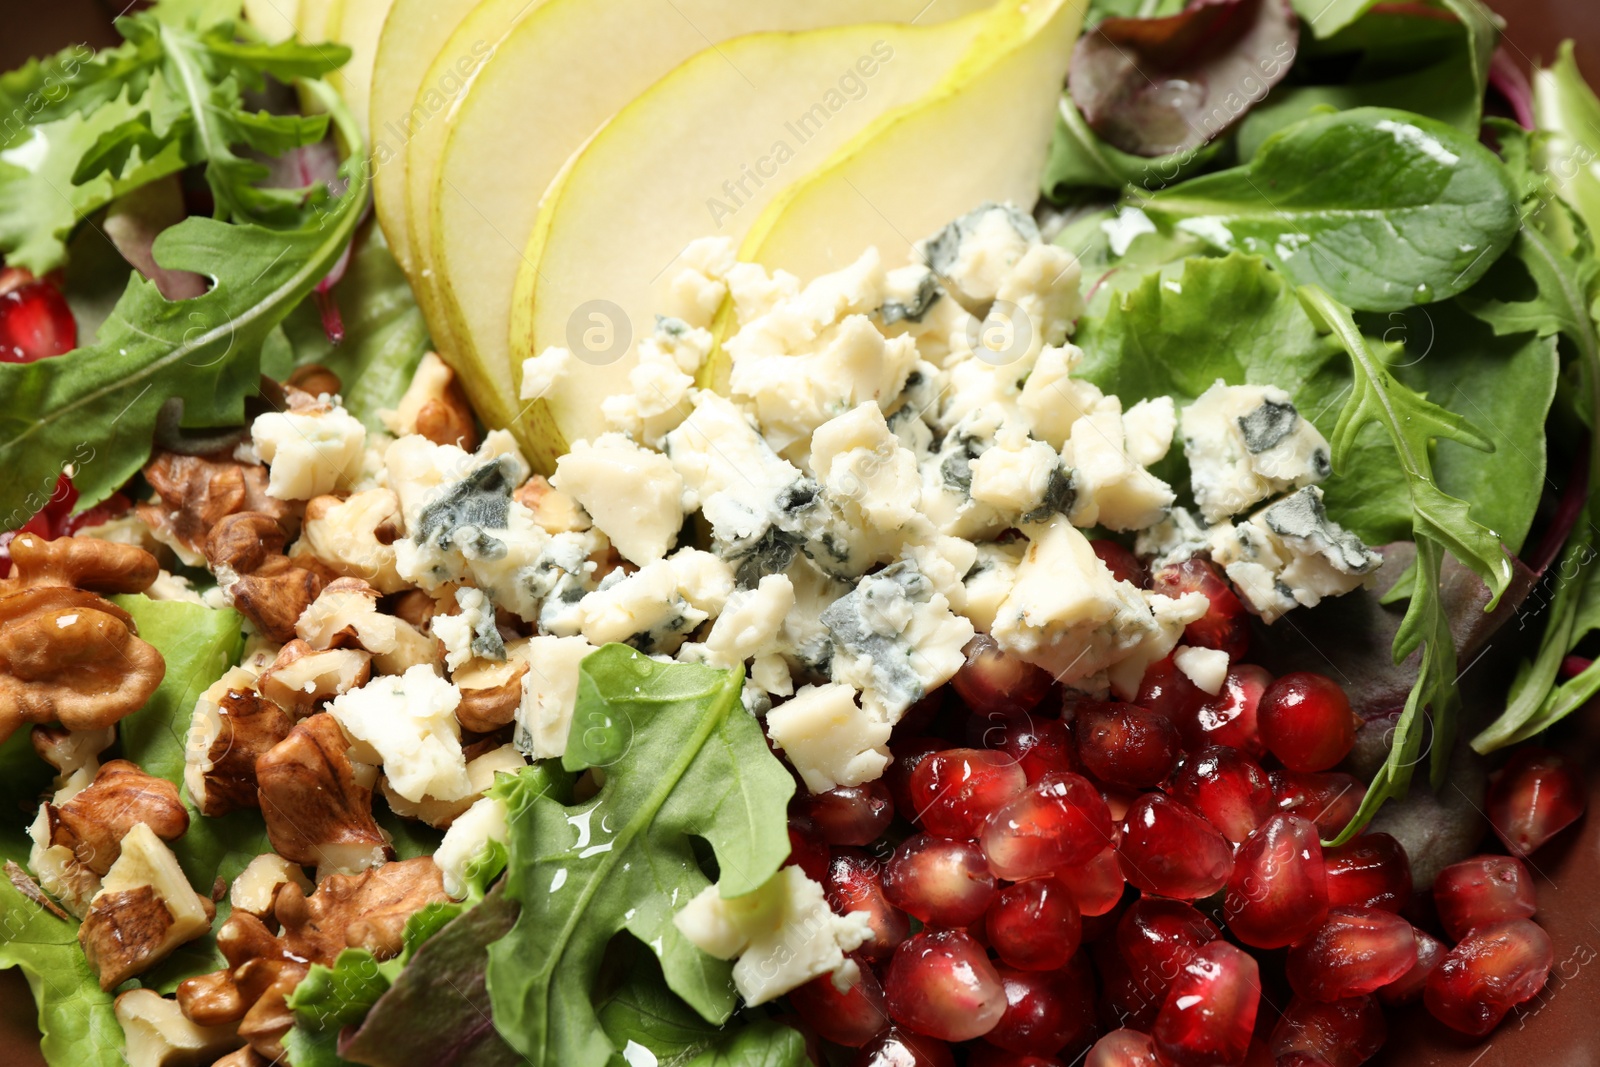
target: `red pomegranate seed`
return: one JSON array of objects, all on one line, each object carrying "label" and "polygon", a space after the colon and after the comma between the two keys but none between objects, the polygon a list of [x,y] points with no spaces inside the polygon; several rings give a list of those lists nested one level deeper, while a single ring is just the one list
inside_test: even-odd
[{"label": "red pomegranate seed", "polygon": [[[74,536],[83,530],[104,524],[127,514],[133,507],[133,502],[120,492],[116,492],[101,503],[83,511],[69,515],[57,524],[57,536]],[[72,497],[76,502],[77,495],[75,490]]]},{"label": "red pomegranate seed", "polygon": [[1151,584],[1153,591],[1175,597],[1191,592],[1200,592],[1208,598],[1209,606],[1205,616],[1187,626],[1184,633],[1184,644],[1227,651],[1231,659],[1241,659],[1248,650],[1250,641],[1249,616],[1240,600],[1226,580],[1208,560],[1192,558],[1186,561],[1161,568],[1152,575]]},{"label": "red pomegranate seed", "polygon": [[1409,902],[1412,889],[1412,878],[1408,856],[1398,841],[1388,834],[1367,833],[1340,846],[1323,849],[1330,907],[1369,907],[1398,912]]},{"label": "red pomegranate seed", "polygon": [[787,863],[798,866],[809,878],[820,883],[827,879],[830,862],[828,846],[815,824],[803,816],[791,815],[788,820],[788,831],[791,849]]},{"label": "red pomegranate seed", "polygon": [[1187,903],[1146,896],[1130,905],[1117,925],[1116,945],[1138,990],[1156,1003],[1163,1000],[1170,986],[1196,951],[1220,937],[1220,930],[1212,921]]},{"label": "red pomegranate seed", "polygon": [[1022,769],[1028,782],[1035,782],[1048,773],[1059,771],[1074,772],[1079,770],[1073,741],[1065,725],[1059,720],[1028,713],[1008,713],[972,717],[969,721],[969,737],[975,745],[1009,754]]},{"label": "red pomegranate seed", "polygon": [[892,759],[881,780],[887,785],[893,798],[897,814],[908,822],[916,821],[916,806],[911,794],[910,779],[916,768],[928,756],[935,752],[950,748],[950,743],[940,738],[927,736],[911,736],[891,739],[890,748]]},{"label": "red pomegranate seed", "polygon": [[1329,1003],[1295,997],[1273,1030],[1270,1045],[1271,1052],[1278,1057],[1300,1054],[1333,1067],[1355,1067],[1369,1059],[1380,1049],[1388,1033],[1382,1007],[1370,995]]},{"label": "red pomegranate seed", "polygon": [[1218,745],[1182,756],[1166,788],[1169,794],[1204,817],[1232,843],[1240,843],[1275,811],[1275,806],[1269,777],[1259,764],[1238,750]]},{"label": "red pomegranate seed", "polygon": [[1259,975],[1256,960],[1228,942],[1214,941],[1195,952],[1174,980],[1156,1018],[1152,1036],[1161,1060],[1172,1067],[1211,1067],[1241,1063],[1246,1057],[1259,1005]]},{"label": "red pomegranate seed", "polygon": [[1445,867],[1437,876],[1433,888],[1433,897],[1441,924],[1450,938],[1459,941],[1476,928],[1515,919],[1527,919],[1536,912],[1536,895],[1531,876],[1524,864],[1514,857],[1482,855]]},{"label": "red pomegranate seed", "polygon": [[982,918],[995,896],[996,882],[988,867],[981,849],[972,841],[941,838],[919,833],[901,843],[895,850],[884,871],[883,886],[885,897],[890,903],[927,924],[938,926],[966,926]]},{"label": "red pomegranate seed", "polygon": [[1144,588],[1149,580],[1148,572],[1132,551],[1112,540],[1102,538],[1091,540],[1091,548],[1116,580],[1129,582],[1137,587]]},{"label": "red pomegranate seed", "polygon": [[1487,812],[1495,832],[1513,855],[1525,857],[1583,815],[1586,803],[1582,780],[1576,768],[1562,756],[1544,749],[1525,748],[1518,751],[1493,780],[1488,793]]},{"label": "red pomegranate seed", "polygon": [[944,837],[969,838],[976,836],[986,819],[1026,787],[1025,775],[1008,754],[978,749],[958,748],[932,753],[921,761],[911,775],[911,795],[918,813],[917,821],[925,831]]},{"label": "red pomegranate seed", "polygon": [[1101,979],[1102,1000],[1100,1006],[1101,1018],[1109,1028],[1121,1027],[1148,1032],[1153,1026],[1163,999],[1150,997],[1142,991],[1116,946],[1113,937],[1093,944],[1094,961]]},{"label": "red pomegranate seed", "polygon": [[880,837],[892,821],[894,814],[893,801],[887,786],[880,780],[857,786],[841,786],[820,794],[797,796],[791,804],[791,812],[811,821],[825,841],[834,846],[866,846]]},{"label": "red pomegranate seed", "polygon": [[1452,1028],[1475,1037],[1491,1032],[1512,1008],[1536,996],[1545,985],[1553,959],[1552,943],[1543,928],[1526,919],[1517,919],[1476,929],[1450,951],[1425,982],[1424,1002],[1431,1015]]},{"label": "red pomegranate seed", "polygon": [[999,976],[980,946],[963,930],[929,930],[915,935],[900,946],[891,960],[884,986],[890,1014],[901,1026],[944,1041],[964,1041],[987,1034],[1006,1011],[1006,995]]},{"label": "red pomegranate seed", "polygon": [[1209,896],[1227,884],[1234,863],[1233,850],[1221,833],[1193,811],[1161,793],[1146,793],[1133,804],[1122,824],[1118,856],[1126,880],[1146,893],[1183,900],[1195,900]]},{"label": "red pomegranate seed", "polygon": [[1177,667],[1174,658],[1170,655],[1147,667],[1134,703],[1164,715],[1185,729],[1201,707],[1210,697],[1201,690]]},{"label": "red pomegranate seed", "polygon": [[1137,1030],[1121,1028],[1102,1036],[1091,1049],[1084,1062],[1083,1067],[1161,1067],[1156,1054],[1154,1043],[1150,1036]]},{"label": "red pomegranate seed", "polygon": [[1325,771],[1343,760],[1353,746],[1358,721],[1342,688],[1331,679],[1313,672],[1295,672],[1278,678],[1267,690],[1259,703],[1258,718],[1260,735],[1268,750],[1288,769],[1301,772]]},{"label": "red pomegranate seed", "polygon": [[0,363],[29,363],[68,352],[77,347],[77,327],[71,311],[59,290],[48,282],[36,281],[19,286],[0,295]]},{"label": "red pomegranate seed", "polygon": [[1087,771],[1102,782],[1137,788],[1154,787],[1166,779],[1179,755],[1181,744],[1178,728],[1165,715],[1132,704],[1088,701],[1078,704],[1074,726],[1080,759]]},{"label": "red pomegranate seed", "polygon": [[1054,773],[1039,779],[998,810],[983,828],[979,839],[993,873],[1004,879],[1018,881],[1060,872],[1092,857],[1112,841],[1112,824],[1104,799],[1084,777],[1069,773]]},{"label": "red pomegranate seed", "polygon": [[1080,914],[1085,917],[1095,917],[1105,915],[1115,907],[1124,894],[1126,882],[1113,844],[1085,861],[1055,874],[1070,890],[1077,903]]},{"label": "red pomegranate seed", "polygon": [[889,1025],[887,1007],[881,985],[875,973],[863,962],[858,963],[859,975],[855,983],[845,992],[839,992],[831,974],[824,974],[789,992],[788,997],[791,1005],[806,1024],[827,1041],[855,1048],[860,1048]]},{"label": "red pomegranate seed", "polygon": [[979,633],[965,646],[966,661],[953,677],[951,683],[956,692],[973,711],[981,715],[994,713],[1025,712],[1037,706],[1049,692],[1053,681],[1050,673],[1001,648],[991,635]]},{"label": "red pomegranate seed", "polygon": [[1411,969],[1393,982],[1378,991],[1377,996],[1386,1004],[1395,1005],[1409,1002],[1421,996],[1427,979],[1443,960],[1448,950],[1442,943],[1423,931],[1413,928],[1416,956],[1416,960]]},{"label": "red pomegranate seed", "polygon": [[1074,958],[1067,967],[1054,971],[1032,971],[1001,967],[999,973],[1005,993],[1006,1008],[998,1023],[983,1037],[985,1041],[1009,1052],[1049,1057],[1073,1043],[1085,1048],[1093,1036],[1095,1027],[1094,1012],[1095,983],[1087,959],[1080,956]]},{"label": "red pomegranate seed", "polygon": [[1005,964],[1018,969],[1043,971],[1056,970],[1066,965],[1076,952],[1081,941],[1082,929],[1079,908],[1066,884],[1055,878],[1040,878],[1011,885],[1001,890],[990,905],[986,916],[985,929],[991,946]]},{"label": "red pomegranate seed", "polygon": [[1310,999],[1329,1002],[1369,994],[1403,977],[1416,963],[1417,953],[1412,924],[1391,912],[1370,908],[1331,908],[1326,922],[1313,933],[1290,948],[1286,962],[1287,978],[1297,994]]},{"label": "red pomegranate seed", "polygon": [[1270,1057],[1265,1062],[1271,1067],[1330,1067],[1327,1061],[1319,1057],[1305,1052],[1295,1051],[1276,1057]]},{"label": "red pomegranate seed", "polygon": [[1279,814],[1269,819],[1240,846],[1224,900],[1225,923],[1232,934],[1245,944],[1260,948],[1284,947],[1310,934],[1325,921],[1328,912],[1326,873],[1319,838],[1313,823],[1295,816]]},{"label": "red pomegranate seed", "polygon": [[1192,717],[1181,724],[1184,730],[1186,747],[1196,750],[1212,745],[1222,745],[1234,748],[1254,758],[1260,758],[1266,751],[1258,729],[1258,709],[1262,696],[1271,683],[1271,675],[1264,669],[1254,664],[1236,663],[1229,667],[1222,690],[1217,696],[1203,699]]},{"label": "red pomegranate seed", "polygon": [[970,1047],[968,1062],[969,1067],[1068,1067],[1059,1057],[1010,1052],[979,1042]]},{"label": "red pomegranate seed", "polygon": [[1290,812],[1313,822],[1322,836],[1332,838],[1342,831],[1360,807],[1366,792],[1366,786],[1353,776],[1342,772],[1302,773],[1277,769],[1270,774],[1277,811]]},{"label": "red pomegranate seed", "polygon": [[943,1042],[892,1026],[864,1045],[851,1063],[851,1067],[954,1067],[954,1057]]},{"label": "red pomegranate seed", "polygon": [[844,915],[854,911],[863,911],[868,914],[872,938],[858,949],[860,955],[874,962],[888,960],[897,947],[910,936],[910,921],[907,915],[889,903],[884,894],[879,862],[859,849],[841,849],[832,856],[824,886],[830,906],[837,914]]}]

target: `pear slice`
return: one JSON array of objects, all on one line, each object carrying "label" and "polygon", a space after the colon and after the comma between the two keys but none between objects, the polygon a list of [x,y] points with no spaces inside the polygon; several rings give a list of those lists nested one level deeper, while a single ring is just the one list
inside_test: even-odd
[{"label": "pear slice", "polygon": [[270,43],[282,42],[295,36],[300,0],[244,0],[243,9],[246,20]]},{"label": "pear slice", "polygon": [[1086,0],[1002,0],[980,40],[941,84],[920,101],[881,117],[816,170],[775,198],[747,233],[740,258],[807,278],[843,267],[869,245],[876,245],[891,263],[908,252],[912,243],[986,201],[1011,202],[1026,208],[1035,201],[1054,126],[1056,109],[1073,45],[1081,27]]},{"label": "pear slice", "polygon": [[573,159],[545,196],[519,272],[510,338],[514,364],[551,346],[605,349],[602,356],[579,355],[568,372],[512,428],[535,464],[552,463],[571,441],[595,438],[604,428],[598,400],[616,391],[634,362],[631,340],[649,336],[657,312],[664,308],[675,262],[692,239],[722,233],[736,241],[780,188],[822,162],[875,117],[924,95],[968,48],[990,16],[979,13],[931,27],[872,25],[744,36],[696,54],[613,117]]},{"label": "pear slice", "polygon": [[333,72],[329,80],[340,93],[357,118],[364,135],[368,132],[371,88],[379,39],[394,0],[334,0],[334,6],[328,17],[325,32],[329,39],[350,47],[352,58],[341,68]]},{"label": "pear slice", "polygon": [[449,102],[445,87],[431,84],[432,96],[423,89],[425,76],[443,45],[480,0],[395,0],[378,41],[374,64],[369,112],[375,210],[392,252],[409,276],[412,266],[406,217],[406,147],[418,129],[442,113]]},{"label": "pear slice", "polygon": [[[763,0],[673,0],[547,0],[532,10],[503,38],[452,115],[434,183],[430,265],[453,350],[445,352],[477,394],[515,397],[508,335],[515,281],[541,200],[531,192],[544,190],[571,154],[613,114],[694,53],[733,37],[763,30],[806,30],[858,22],[935,24],[987,7],[991,0]],[[498,399],[479,403],[480,411],[504,406]]]},{"label": "pear slice", "polygon": [[294,23],[298,39],[305,43],[319,43],[327,41],[327,28],[336,0],[299,0],[294,15]]}]

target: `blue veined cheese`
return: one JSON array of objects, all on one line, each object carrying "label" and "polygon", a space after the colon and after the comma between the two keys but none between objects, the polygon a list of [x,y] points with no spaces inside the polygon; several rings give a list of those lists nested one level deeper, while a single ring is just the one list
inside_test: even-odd
[{"label": "blue veined cheese", "polygon": [[1027,546],[1024,541],[982,543],[974,546],[974,561],[963,577],[963,597],[961,611],[973,624],[978,632],[990,633],[1001,606],[1010,595]]},{"label": "blue veined cheese", "polygon": [[1331,455],[1327,441],[1309,421],[1300,416],[1287,392],[1272,386],[1228,386],[1220,379],[1182,412],[1182,431],[1195,499],[1205,520],[1213,523],[1244,511],[1270,496],[1326,479],[1331,473]]},{"label": "blue veined cheese", "polygon": [[558,758],[564,754],[575,708],[581,661],[596,648],[582,637],[558,637],[545,635],[533,637],[520,649],[518,655],[530,667],[523,677],[521,699],[514,717],[513,742],[519,751],[533,759]]},{"label": "blue veined cheese", "polygon": [[615,581],[608,579],[577,603],[583,637],[596,646],[614,642],[628,643],[647,653],[673,653],[700,624],[720,613],[734,589],[734,576],[727,563],[710,553],[695,549],[681,549],[671,557],[653,562]]},{"label": "blue veined cheese", "polygon": [[973,411],[947,432],[937,452],[924,458],[920,464],[922,480],[922,510],[939,534],[979,541],[991,539],[1010,525],[995,508],[971,498],[972,465],[990,446],[1003,421],[1003,413],[997,406]]},{"label": "blue veined cheese", "polygon": [[255,453],[269,468],[267,496],[284,500],[303,500],[352,487],[361,470],[366,440],[366,428],[340,405],[322,405],[303,411],[268,412],[256,417],[250,428]]},{"label": "blue veined cheese", "polygon": [[799,671],[826,677],[832,660],[832,641],[822,618],[824,611],[832,604],[850,592],[850,586],[829,575],[807,558],[802,557],[794,561],[787,572],[795,597],[795,605],[784,620],[781,643],[785,654]]},{"label": "blue veined cheese", "polygon": [[772,707],[765,717],[768,736],[785,754],[812,793],[821,793],[842,786],[856,786],[880,777],[891,759],[888,749],[891,724],[857,704],[857,691],[847,684],[805,685],[790,699]]},{"label": "blue veined cheese", "polygon": [[821,975],[832,973],[840,990],[848,989],[859,976],[857,965],[845,956],[872,938],[868,913],[859,911],[838,916],[829,907],[821,885],[807,877],[797,866],[785,866],[758,890],[735,897],[723,897],[716,885],[709,886],[685,904],[673,918],[674,927],[692,944],[718,959],[737,959],[732,971],[735,988],[748,1005],[763,1004]]},{"label": "blue veined cheese", "polygon": [[1099,525],[1114,530],[1138,530],[1161,521],[1176,498],[1171,488],[1130,456],[1120,402],[1109,396],[1090,414],[1075,422],[1061,458],[1072,468],[1076,493],[1070,515],[1073,524],[1084,527]]},{"label": "blue veined cheese", "polygon": [[1144,676],[1150,666],[1173,652],[1188,625],[1204,617],[1209,608],[1209,601],[1202,593],[1190,592],[1176,598],[1144,590],[1143,595],[1154,624],[1138,646],[1125,658],[1108,668],[1105,674],[1106,682],[1119,699],[1130,701],[1135,699]]},{"label": "blue veined cheese", "polygon": [[748,684],[752,684],[770,696],[791,696],[794,692],[793,679],[787,661],[782,653],[775,652],[755,657],[750,668]]},{"label": "blue veined cheese", "polygon": [[1183,562],[1195,556],[1208,554],[1211,546],[1211,528],[1202,521],[1196,519],[1191,511],[1183,507],[1173,507],[1162,521],[1139,532],[1135,542],[1135,554],[1150,560],[1152,567],[1157,568]]},{"label": "blue veined cheese", "polygon": [[469,587],[459,587],[453,595],[459,609],[456,614],[436,614],[430,622],[431,631],[446,647],[446,666],[454,672],[475,658],[502,662],[506,657],[506,648],[496,625],[494,607],[480,590]]},{"label": "blue veined cheese", "polygon": [[655,332],[638,345],[638,361],[628,374],[629,392],[607,396],[601,403],[601,410],[608,427],[652,448],[657,448],[665,435],[680,424],[690,411],[690,394],[697,374],[712,346],[712,336],[708,330],[692,328],[680,319],[658,316]]},{"label": "blue veined cheese", "polygon": [[952,611],[965,616],[966,590],[962,580],[976,565],[979,547],[964,539],[941,535],[934,535],[905,545],[901,551],[902,557],[910,560],[931,583],[934,589],[949,601]]},{"label": "blue veined cheese", "polygon": [[461,799],[472,792],[460,740],[460,728],[454,713],[461,699],[458,689],[425,666],[415,666],[399,676],[378,676],[363,686],[335,697],[327,707],[354,745],[353,757],[365,763],[381,764],[392,789],[407,800],[420,803],[425,796],[444,801]]},{"label": "blue veined cheese", "polygon": [[[866,317],[878,310],[884,299],[886,275],[877,249],[868,247],[850,266],[817,277],[797,291],[787,291],[788,283],[780,282],[776,300],[766,294],[758,301],[735,299],[740,323],[738,331],[727,340],[727,349],[736,366],[741,359],[773,355],[797,355],[815,352],[830,330],[852,317]],[[748,284],[741,274],[741,285]]]},{"label": "blue veined cheese", "polygon": [[1230,664],[1229,654],[1222,650],[1189,646],[1179,646],[1172,652],[1174,665],[1198,688],[1209,695],[1215,696],[1219,694],[1225,681]]},{"label": "blue veined cheese", "polygon": [[[1029,335],[1026,340],[1030,355],[1035,355],[1047,345],[1061,345],[1083,310],[1078,260],[1068,251],[1058,246],[1040,243],[1032,246],[1002,279],[996,295],[995,308],[1004,309],[1006,317],[1025,316],[1029,324]],[[1017,347],[1018,341],[1013,334],[1012,346]],[[994,308],[990,310],[990,321],[995,318]],[[1009,323],[1014,332],[1018,323]]]},{"label": "blue veined cheese", "polygon": [[752,322],[768,314],[783,302],[798,296],[801,290],[800,280],[789,272],[779,269],[769,274],[761,265],[750,263],[736,263],[727,273],[726,282],[737,322],[742,323]]},{"label": "blue veined cheese", "polygon": [[861,692],[863,709],[893,725],[908,708],[934,688],[950,679],[965,661],[963,649],[975,632],[970,621],[951,612],[948,600],[936,591],[931,581],[909,561],[900,561],[861,579],[852,591],[825,609],[821,618],[833,645],[829,672],[833,681],[847,684]]},{"label": "blue veined cheese", "polygon": [[[424,511],[449,492],[456,498],[454,503],[437,511],[430,525],[438,526],[438,516],[446,510],[469,511],[471,525],[494,525],[500,510],[497,502],[478,499],[486,496],[509,498],[511,489],[526,480],[530,469],[506,431],[494,431],[487,435],[477,451],[471,454],[453,445],[438,445],[417,434],[395,440],[384,453],[384,480],[398,498],[407,535],[416,538]],[[463,485],[470,476],[476,475],[481,485]],[[487,515],[479,513],[483,507],[491,510]],[[484,470],[493,465],[495,472]]]},{"label": "blue veined cheese", "polygon": [[932,422],[943,388],[943,375],[937,367],[925,361],[919,361],[908,374],[903,390],[893,405],[884,409],[889,427],[904,447],[918,457],[919,461],[932,451],[936,437]]},{"label": "blue veined cheese", "polygon": [[752,658],[780,653],[784,621],[794,608],[796,598],[792,580],[785,574],[770,574],[763,577],[754,589],[734,591],[728,598],[705,641],[706,662],[721,668],[732,668]]},{"label": "blue veined cheese", "polygon": [[888,328],[900,323],[920,324],[943,295],[936,276],[929,268],[921,264],[912,264],[907,266],[887,271],[883,286],[883,298],[875,316],[881,327]]},{"label": "blue veined cheese", "polygon": [[664,454],[644,449],[620,434],[606,433],[591,443],[579,441],[559,460],[549,484],[577,499],[624,559],[641,566],[665,556],[675,544],[684,519],[684,481]]},{"label": "blue veined cheese", "polygon": [[915,253],[939,278],[946,291],[973,312],[996,299],[1006,278],[1032,249],[1041,244],[1040,233],[1032,217],[1015,206],[991,203],[984,204],[947,225],[935,235],[917,244]]},{"label": "blue veined cheese", "polygon": [[1039,355],[1022,386],[1016,405],[1021,418],[1033,436],[1059,450],[1068,441],[1073,423],[1097,410],[1105,395],[1092,383],[1071,377],[1082,361],[1083,353],[1076,345],[1047,346]]},{"label": "blue veined cheese", "polygon": [[1047,443],[1030,438],[1024,429],[1015,423],[1007,423],[996,437],[994,445],[970,463],[971,478],[970,495],[974,501],[991,506],[1014,523],[1040,521],[1052,514],[1065,513],[1071,509],[1075,495],[1071,470],[1063,467],[1060,456]]},{"label": "blue veined cheese", "polygon": [[866,402],[820,426],[812,436],[810,455],[814,474],[835,501],[849,501],[857,507],[864,523],[882,533],[900,532],[919,518],[921,487],[916,455],[904,447],[890,430],[881,408],[874,402]]},{"label": "blue veined cheese", "polygon": [[1132,462],[1147,467],[1159,462],[1168,454],[1177,426],[1177,418],[1175,404],[1171,397],[1162,396],[1139,401],[1123,412],[1123,420],[1126,451]]},{"label": "blue veined cheese", "polygon": [[735,268],[736,250],[733,240],[726,237],[706,237],[691,241],[678,258],[679,268],[670,279],[667,300],[671,315],[695,327],[709,327],[728,292],[727,275]]},{"label": "blue veined cheese", "polygon": [[505,801],[492,797],[482,797],[451,823],[435,851],[434,859],[442,874],[444,892],[454,899],[462,899],[468,892],[466,877],[468,868],[488,854],[493,843],[505,846],[509,842],[508,809]]},{"label": "blue veined cheese", "polygon": [[519,395],[522,400],[534,400],[547,396],[570,372],[575,360],[571,351],[563,347],[551,346],[538,354],[524,360],[521,369],[522,374]]},{"label": "blue veined cheese", "polygon": [[1324,597],[1341,595],[1361,585],[1382,563],[1382,557],[1327,516],[1320,488],[1310,485],[1262,509],[1243,522],[1215,526],[1211,532],[1211,557],[1222,567],[1251,609],[1269,623],[1297,605],[1314,606]]}]

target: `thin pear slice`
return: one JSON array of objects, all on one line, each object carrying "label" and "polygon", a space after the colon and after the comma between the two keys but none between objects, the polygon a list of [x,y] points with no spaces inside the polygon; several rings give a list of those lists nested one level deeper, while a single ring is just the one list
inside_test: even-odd
[{"label": "thin pear slice", "polygon": [[[742,34],[772,30],[805,30],[858,22],[937,24],[989,6],[990,0],[757,0],[673,0],[547,0],[533,9],[502,39],[451,116],[434,186],[431,268],[448,335],[456,349],[445,353],[474,385],[474,393],[515,397],[508,335],[515,281],[541,200],[531,192],[544,190],[569,157],[610,117],[695,52]],[[503,406],[496,399],[480,405],[480,410]]]},{"label": "thin pear slice", "polygon": [[243,11],[247,21],[270,43],[285,41],[295,36],[300,0],[244,0]]},{"label": "thin pear slice", "polygon": [[[442,116],[449,101],[445,86],[431,85],[432,97],[424,89],[424,79],[440,49],[480,0],[395,0],[379,39],[374,66],[369,114],[374,175],[374,206],[390,248],[409,276],[412,268],[406,212],[406,146],[421,126]],[[465,76],[482,63],[483,56],[477,56]]]},{"label": "thin pear slice", "polygon": [[368,133],[371,89],[378,43],[388,14],[395,0],[335,0],[335,6],[328,18],[325,32],[328,38],[351,48],[351,59],[341,68],[333,72],[329,79],[358,119],[364,134]]},{"label": "thin pear slice", "polygon": [[899,258],[917,241],[986,201],[1011,202],[1026,207],[1034,202],[1054,127],[1055,111],[1087,0],[1005,0],[967,57],[925,99],[885,116],[863,131],[820,168],[786,190],[770,204],[745,237],[740,258],[807,278],[843,267],[869,245],[876,245],[890,262]]},{"label": "thin pear slice", "polygon": [[294,17],[297,37],[304,43],[319,43],[327,40],[327,24],[335,4],[335,0],[299,0]]},{"label": "thin pear slice", "polygon": [[[698,53],[613,117],[572,161],[557,184],[547,192],[519,273],[511,334],[513,362],[593,334],[608,354],[581,358],[530,414],[535,421],[512,427],[536,462],[549,462],[574,440],[594,438],[604,429],[598,400],[617,391],[634,358],[629,340],[647,336],[665,299],[678,255],[694,238],[719,232],[737,240],[782,185],[819,164],[873,118],[925,94],[973,41],[989,15],[980,13],[936,26],[872,25],[744,36]],[[845,83],[860,89],[854,100],[841,91]]]}]

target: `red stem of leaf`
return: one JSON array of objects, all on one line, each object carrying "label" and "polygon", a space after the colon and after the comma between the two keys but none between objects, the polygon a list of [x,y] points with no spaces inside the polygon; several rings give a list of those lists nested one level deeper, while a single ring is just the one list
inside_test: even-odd
[{"label": "red stem of leaf", "polygon": [[1535,550],[1527,556],[1526,563],[1537,574],[1542,575],[1561,553],[1573,529],[1584,513],[1588,500],[1590,466],[1589,449],[1587,445],[1577,453],[1557,507],[1556,512]]},{"label": "red stem of leaf", "polygon": [[1490,88],[1497,92],[1509,105],[1518,124],[1527,130],[1533,130],[1536,124],[1533,109],[1531,86],[1525,74],[1502,45],[1493,53],[1488,80]]}]

